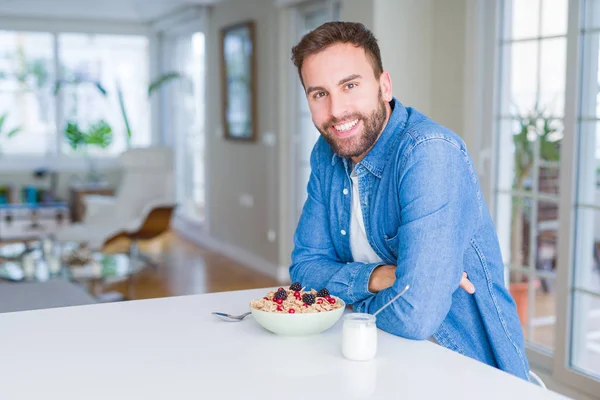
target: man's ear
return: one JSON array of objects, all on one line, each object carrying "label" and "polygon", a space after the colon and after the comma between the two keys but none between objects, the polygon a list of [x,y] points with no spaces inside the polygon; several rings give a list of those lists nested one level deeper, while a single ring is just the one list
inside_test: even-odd
[{"label": "man's ear", "polygon": [[387,102],[391,101],[393,97],[392,92],[392,83],[391,78],[388,72],[387,71],[383,71],[380,77],[379,81],[383,100]]}]

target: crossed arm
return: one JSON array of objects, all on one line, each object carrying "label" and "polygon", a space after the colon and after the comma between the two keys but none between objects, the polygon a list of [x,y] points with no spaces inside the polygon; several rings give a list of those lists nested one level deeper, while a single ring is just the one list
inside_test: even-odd
[{"label": "crossed arm", "polygon": [[[408,284],[412,287],[405,295],[378,315],[378,326],[384,330],[410,339],[427,339],[433,335],[448,313],[452,302],[452,294],[460,287],[471,292],[473,287],[463,274],[463,254],[474,234],[480,213],[479,202],[474,175],[467,157],[457,146],[442,139],[432,139],[417,145],[407,159],[403,174],[398,177],[402,224],[398,229],[398,255],[396,266],[390,265],[339,262],[330,235],[326,204],[317,175],[313,172],[309,181],[309,196],[297,229],[290,273],[292,280],[314,288],[326,287],[360,312],[374,312]],[[311,162],[313,171],[318,170],[318,164],[314,153]],[[316,226],[308,221],[316,220],[324,222]]]}]

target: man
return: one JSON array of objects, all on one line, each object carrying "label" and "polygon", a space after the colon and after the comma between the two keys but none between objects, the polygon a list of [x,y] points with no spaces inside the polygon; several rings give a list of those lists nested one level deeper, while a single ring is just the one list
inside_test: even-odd
[{"label": "man", "polygon": [[[379,48],[373,34],[358,23],[332,22],[323,25],[306,35],[292,50],[294,62],[305,90],[313,121],[321,135],[312,152],[308,196],[297,228],[290,272],[292,279],[309,288],[327,288],[359,312],[375,312],[408,284],[411,289],[377,316],[377,327],[396,335],[417,340],[430,339],[445,347],[528,380],[529,366],[525,353],[523,336],[514,302],[504,286],[504,269],[494,226],[483,198],[471,160],[464,143],[457,135],[410,107],[405,107],[392,96],[392,83],[389,73],[383,70]],[[472,294],[459,289],[459,284],[471,292],[470,282],[463,280],[465,272],[478,290]]]}]

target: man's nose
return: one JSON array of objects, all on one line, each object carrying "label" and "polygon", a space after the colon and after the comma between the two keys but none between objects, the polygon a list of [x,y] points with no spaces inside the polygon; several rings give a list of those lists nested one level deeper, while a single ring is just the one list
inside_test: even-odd
[{"label": "man's nose", "polygon": [[330,110],[332,118],[339,120],[342,120],[347,111],[345,103],[341,97],[339,96],[330,95]]}]

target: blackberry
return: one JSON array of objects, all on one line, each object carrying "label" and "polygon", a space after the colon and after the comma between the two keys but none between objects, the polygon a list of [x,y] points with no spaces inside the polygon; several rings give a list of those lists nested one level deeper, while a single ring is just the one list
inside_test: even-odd
[{"label": "blackberry", "polygon": [[310,305],[314,304],[316,299],[314,295],[312,294],[307,294],[309,293],[305,294],[302,297],[303,302],[309,305]]},{"label": "blackberry", "polygon": [[302,287],[300,283],[299,282],[295,282],[290,286],[290,290],[295,291],[301,291]]},{"label": "blackberry", "polygon": [[276,299],[286,300],[288,296],[286,291],[277,291],[274,296],[275,300]]},{"label": "blackberry", "polygon": [[317,292],[317,297],[329,297],[330,295],[330,294],[328,290],[329,289],[323,288]]}]

